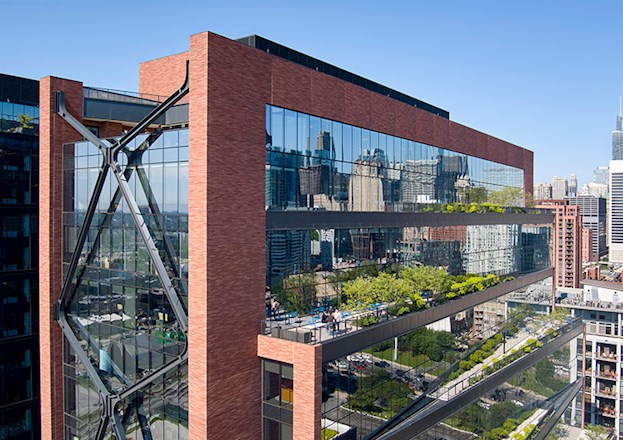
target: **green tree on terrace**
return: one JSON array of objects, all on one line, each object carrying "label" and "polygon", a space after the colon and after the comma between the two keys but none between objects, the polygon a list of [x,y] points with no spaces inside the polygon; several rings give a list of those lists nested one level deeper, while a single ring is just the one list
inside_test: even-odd
[{"label": "green tree on terrace", "polygon": [[435,295],[444,293],[449,289],[451,277],[445,269],[440,269],[429,266],[423,266],[407,267],[405,266],[402,270],[400,275],[405,281],[409,283],[414,292],[418,293],[425,292],[430,292]]},{"label": "green tree on terrace", "polygon": [[392,274],[381,272],[375,278],[359,277],[343,284],[342,294],[346,300],[347,308],[361,308],[377,302],[392,303],[403,303],[409,298],[415,306],[420,308],[424,306],[423,302],[420,295],[415,293],[407,281]]},{"label": "green tree on terrace", "polygon": [[468,199],[469,203],[476,203],[481,204],[487,202],[487,188],[480,186],[474,186],[469,189],[468,194]]},{"label": "green tree on terrace", "polygon": [[277,294],[279,302],[288,310],[293,310],[300,314],[304,314],[314,305],[316,297],[316,284],[314,274],[295,274],[284,278],[281,289]]},{"label": "green tree on terrace", "polygon": [[399,301],[409,296],[413,292],[409,285],[405,280],[397,278],[395,275],[390,275],[384,272],[373,279],[372,286],[373,290],[378,301],[387,303]]},{"label": "green tree on terrace", "polygon": [[342,284],[342,301],[345,302],[348,308],[357,308],[357,306],[368,305],[374,303],[374,291],[372,278],[364,277],[359,277]]},{"label": "green tree on terrace", "polygon": [[512,187],[505,187],[503,189],[491,192],[488,197],[488,202],[494,204],[505,206],[523,206],[524,202],[524,194],[522,188]]}]

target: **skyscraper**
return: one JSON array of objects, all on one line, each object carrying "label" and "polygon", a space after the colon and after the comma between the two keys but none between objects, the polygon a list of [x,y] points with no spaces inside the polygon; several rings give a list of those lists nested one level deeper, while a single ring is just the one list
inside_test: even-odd
[{"label": "skyscraper", "polygon": [[616,129],[612,133],[612,160],[623,160],[623,116],[620,108],[619,114],[616,121]]},{"label": "skyscraper", "polygon": [[606,228],[606,199],[600,197],[584,195],[578,195],[580,196],[568,198],[570,205],[574,205],[579,207],[581,218],[582,216],[582,227],[591,230],[591,246],[590,261],[596,261],[607,253]]},{"label": "skyscraper", "polygon": [[568,194],[569,197],[574,197],[577,195],[578,185],[577,178],[576,174],[571,174],[570,177],[569,181]]},{"label": "skyscraper", "polygon": [[608,204],[609,256],[609,262],[623,263],[623,160],[611,160],[609,168],[609,178],[610,196]]},{"label": "skyscraper", "polygon": [[537,185],[536,184],[534,198],[536,200],[548,200],[552,199],[552,186],[551,184],[546,182],[547,183],[541,183]]},{"label": "skyscraper", "polygon": [[565,198],[568,194],[568,182],[566,177],[554,177],[552,180],[552,199],[557,200],[561,200]]},{"label": "skyscraper", "polygon": [[537,206],[538,208],[549,209],[553,211],[555,216],[554,223],[553,257],[555,269],[554,284],[555,288],[567,287],[578,288],[581,279],[582,247],[582,225],[579,206],[570,205],[568,200],[554,200],[550,202],[545,202]]},{"label": "skyscraper", "polygon": [[593,182],[599,184],[608,185],[609,181],[609,170],[608,166],[600,166],[596,168],[595,169],[593,175]]}]

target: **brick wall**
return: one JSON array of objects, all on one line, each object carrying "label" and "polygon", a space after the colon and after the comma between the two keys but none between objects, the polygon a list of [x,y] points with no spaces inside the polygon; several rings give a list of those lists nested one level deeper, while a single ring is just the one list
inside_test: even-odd
[{"label": "brick wall", "polygon": [[63,391],[62,334],[60,327],[53,319],[52,308],[59,298],[62,286],[62,144],[80,139],[79,135],[64,121],[54,113],[53,92],[63,90],[68,111],[79,119],[82,114],[82,83],[47,76],[40,81],[40,210],[39,218],[40,252],[39,264],[40,294],[40,357],[41,379],[41,430],[42,440],[63,439]]},{"label": "brick wall", "polygon": [[189,51],[141,63],[139,66],[139,91],[146,99],[151,99],[151,95],[155,95],[167,97],[174,93],[181,86],[185,76],[186,68],[186,63],[190,56]]},{"label": "brick wall", "polygon": [[258,357],[273,360],[293,365],[294,379],[293,426],[293,438],[299,440],[315,440],[320,438],[322,405],[322,347],[318,345],[308,345],[262,335],[258,335]]}]

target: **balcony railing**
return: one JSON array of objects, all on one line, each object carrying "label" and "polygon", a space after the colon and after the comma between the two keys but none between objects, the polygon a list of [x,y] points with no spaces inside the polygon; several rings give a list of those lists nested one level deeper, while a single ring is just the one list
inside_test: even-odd
[{"label": "balcony railing", "polygon": [[607,398],[612,399],[616,399],[617,395],[615,391],[613,389],[603,388],[602,389],[598,388],[594,390],[594,394],[599,397]]},{"label": "balcony railing", "polygon": [[611,362],[616,363],[618,362],[617,358],[616,353],[610,353],[606,354],[606,353],[593,352],[593,354],[597,360]]},{"label": "balcony railing", "polygon": [[600,379],[610,380],[612,381],[616,381],[616,372],[612,371],[609,372],[596,370],[598,371],[595,371],[595,376]]}]

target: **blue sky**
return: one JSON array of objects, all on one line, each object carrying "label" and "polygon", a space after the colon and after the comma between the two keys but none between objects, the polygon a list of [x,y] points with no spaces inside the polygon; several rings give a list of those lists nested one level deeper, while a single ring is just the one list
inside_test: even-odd
[{"label": "blue sky", "polygon": [[535,183],[576,172],[581,185],[591,180],[594,167],[607,164],[611,154],[611,135],[619,109],[619,96],[623,95],[623,1],[528,0],[326,1],[228,1],[36,0],[0,0],[3,40],[0,56],[0,72],[35,78],[52,75],[81,80],[87,85],[136,91],[138,63],[188,49],[188,35],[208,30],[233,38],[255,33],[449,110],[453,120],[535,151]]}]

